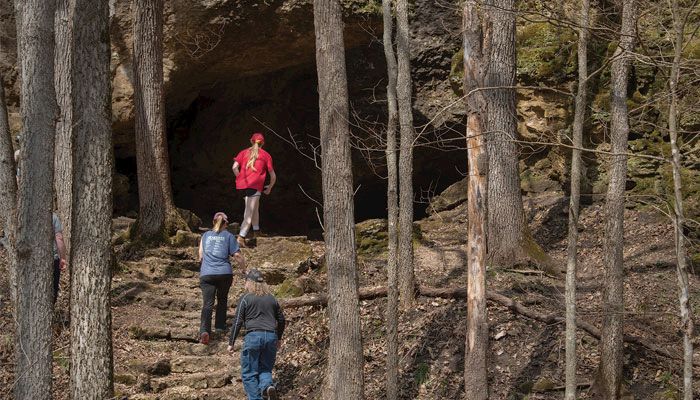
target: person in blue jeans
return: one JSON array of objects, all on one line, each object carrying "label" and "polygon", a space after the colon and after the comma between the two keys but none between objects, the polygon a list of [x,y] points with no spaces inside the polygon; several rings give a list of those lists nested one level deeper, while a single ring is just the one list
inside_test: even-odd
[{"label": "person in blue jeans", "polygon": [[241,329],[245,327],[246,332],[241,353],[241,374],[244,388],[249,400],[278,400],[277,389],[272,378],[272,373],[278,349],[281,343],[286,323],[282,310],[277,300],[270,292],[260,271],[252,268],[245,276],[245,292],[239,300],[229,342],[228,351],[233,353],[235,341]]},{"label": "person in blue jeans", "polygon": [[233,269],[229,259],[232,255],[240,266],[245,270],[245,259],[241,252],[235,236],[227,230],[228,222],[227,216],[222,212],[217,212],[214,216],[212,229],[203,234],[199,247],[199,257],[201,261],[200,276],[200,286],[202,291],[203,301],[199,333],[199,339],[201,344],[208,344],[211,333],[211,320],[215,297],[217,302],[215,320],[215,328],[218,334],[226,334],[226,317],[228,293],[233,281]]}]

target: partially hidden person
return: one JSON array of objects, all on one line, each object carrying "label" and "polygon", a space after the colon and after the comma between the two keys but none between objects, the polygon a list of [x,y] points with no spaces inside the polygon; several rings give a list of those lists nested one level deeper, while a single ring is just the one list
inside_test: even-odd
[{"label": "partially hidden person", "polygon": [[234,235],[227,230],[228,218],[224,212],[217,212],[213,219],[213,228],[202,235],[199,247],[199,257],[201,261],[200,276],[200,285],[203,301],[199,333],[199,339],[202,344],[208,344],[212,333],[211,324],[214,303],[216,298],[215,329],[218,334],[224,335],[226,331],[226,316],[228,295],[233,279],[233,270],[230,260],[231,255],[241,268],[245,271],[245,258],[242,253]]},{"label": "partially hidden person", "polygon": [[[251,228],[253,232],[252,237],[260,230],[260,223],[259,210],[261,193],[269,195],[276,182],[277,178],[274,169],[271,155],[262,148],[266,142],[262,133],[254,133],[250,139],[251,146],[243,150],[235,157],[232,167],[233,172],[236,177],[236,189],[240,191],[244,197],[245,206],[243,220],[240,226],[240,230],[237,240],[242,247],[246,247],[246,237],[249,233]],[[270,177],[269,185],[265,185],[268,173]]]},{"label": "partially hidden person", "polygon": [[258,400],[265,399],[274,400],[278,399],[276,387],[272,378],[272,374],[277,352],[282,342],[282,338],[285,328],[285,318],[277,299],[272,295],[260,271],[256,269],[250,269],[245,277],[245,291],[239,300],[229,341],[228,351],[233,353],[235,341],[241,329],[246,328],[241,353],[241,375],[244,388],[249,400]]},{"label": "partially hidden person", "polygon": [[52,213],[52,222],[54,234],[53,253],[54,258],[53,267],[53,304],[55,304],[58,297],[60,282],[60,278],[61,272],[66,270],[67,266],[66,254],[67,252],[62,232],[63,230],[62,225],[58,216],[56,213]]}]

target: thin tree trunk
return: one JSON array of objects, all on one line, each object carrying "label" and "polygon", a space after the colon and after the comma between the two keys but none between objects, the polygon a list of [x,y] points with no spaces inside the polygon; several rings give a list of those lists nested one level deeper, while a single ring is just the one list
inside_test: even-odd
[{"label": "thin tree trunk", "polygon": [[5,188],[5,190],[0,191],[0,220],[4,229],[6,241],[6,245],[8,257],[10,294],[13,314],[16,318],[15,310],[16,304],[16,265],[15,248],[16,226],[17,194],[16,166],[14,159],[14,154],[9,124],[4,92],[4,83],[0,78],[0,187]]},{"label": "thin tree trunk", "polygon": [[398,276],[397,265],[398,235],[398,198],[397,191],[398,181],[396,147],[396,133],[398,120],[397,99],[397,62],[393,46],[393,23],[391,9],[391,0],[383,0],[383,38],[388,77],[387,92],[388,114],[386,148],[387,169],[388,173],[387,192],[388,226],[388,245],[387,264],[388,290],[386,316],[387,322],[387,341],[386,382],[387,400],[398,400],[398,303],[399,295],[397,285]]},{"label": "thin tree trunk", "polygon": [[486,140],[489,156],[488,181],[488,197],[499,201],[490,203],[488,214],[489,244],[489,257],[494,263],[507,266],[516,263],[524,256],[523,247],[526,240],[527,229],[520,186],[518,150],[515,142],[517,129],[517,116],[515,106],[515,75],[516,69],[514,0],[487,0],[485,11],[493,25],[490,50],[490,62],[484,86],[497,89],[490,89],[485,93],[488,111],[486,115]]},{"label": "thin tree trunk", "polygon": [[684,400],[693,400],[693,345],[692,341],[694,329],[690,300],[685,241],[683,230],[684,222],[680,153],[678,143],[678,123],[677,119],[678,93],[678,85],[680,74],[680,66],[684,41],[685,22],[688,18],[682,18],[679,14],[678,0],[671,0],[671,11],[673,15],[674,53],[669,82],[670,96],[668,116],[669,130],[672,154],[673,181],[674,185],[675,237],[678,281],[679,285],[679,302],[680,314],[683,327],[684,370],[683,389]]},{"label": "thin tree trunk", "polygon": [[111,250],[112,185],[113,169],[111,118],[110,49],[108,23],[109,19],[109,0],[71,0],[75,3],[73,26],[75,37],[75,49],[72,72],[73,106],[76,118],[73,147],[73,181],[82,183],[73,187],[74,245],[71,281],[71,339],[70,390],[72,399],[107,399],[113,397],[113,372],[110,291],[112,255]]},{"label": "thin tree trunk", "polygon": [[163,240],[180,229],[187,230],[187,226],[173,204],[165,125],[163,75],[163,0],[135,0],[134,7],[134,97],[136,111],[135,125],[136,141],[137,173],[139,200],[139,214],[137,224],[138,236],[147,239]]},{"label": "thin tree trunk", "polygon": [[398,222],[398,241],[399,289],[402,307],[407,308],[412,304],[415,297],[414,288],[413,235],[413,203],[414,197],[412,180],[413,176],[413,150],[415,133],[413,124],[412,105],[412,85],[410,59],[410,32],[408,12],[408,0],[396,0],[397,28],[396,36],[398,69],[397,74],[397,95],[400,132],[399,179],[399,200],[400,204]]},{"label": "thin tree trunk", "polygon": [[51,395],[52,362],[51,351],[51,287],[53,264],[52,198],[55,124],[57,109],[54,85],[54,18],[56,5],[54,0],[26,0],[16,2],[16,8],[19,12],[18,25],[18,54],[20,54],[21,99],[21,111],[23,132],[20,185],[18,199],[16,248],[17,264],[17,302],[16,313],[18,320],[16,335],[17,341],[15,399],[48,399]]},{"label": "thin tree trunk", "polygon": [[578,229],[580,198],[581,162],[581,153],[584,122],[586,113],[587,85],[588,71],[587,62],[588,29],[590,4],[589,0],[581,0],[581,7],[578,34],[578,89],[575,101],[575,111],[573,127],[573,146],[571,166],[571,189],[569,205],[567,264],[565,298],[566,296],[566,371],[565,400],[575,400],[577,388],[576,371],[577,358],[576,351],[576,283]]},{"label": "thin tree trunk", "polygon": [[487,183],[488,155],[484,132],[486,101],[484,92],[479,89],[484,87],[485,54],[489,51],[487,43],[483,43],[483,39],[490,36],[490,32],[483,32],[475,0],[466,0],[463,11],[464,70],[464,91],[467,95],[467,149],[469,178],[468,183],[467,207],[468,219],[467,260],[468,277],[467,286],[467,327],[465,351],[464,381],[466,400],[484,400],[488,398],[487,365],[488,332],[485,273],[486,267],[486,243],[487,201],[488,187]]},{"label": "thin tree trunk", "polygon": [[56,198],[56,208],[62,224],[64,241],[67,248],[67,257],[70,266],[71,234],[72,219],[71,215],[72,199],[72,164],[73,126],[71,72],[73,53],[73,32],[71,24],[73,11],[69,0],[56,0],[55,28],[56,32],[55,67],[55,80],[56,96],[59,109],[58,117],[56,124],[55,155],[54,160],[55,172],[54,187]]},{"label": "thin tree trunk", "polygon": [[606,222],[604,244],[604,260],[605,270],[603,294],[603,315],[602,338],[600,344],[600,364],[593,389],[604,398],[610,400],[619,398],[619,393],[622,381],[623,363],[623,322],[624,300],[623,295],[624,285],[623,256],[624,232],[624,200],[627,172],[627,150],[629,127],[627,104],[627,86],[631,56],[633,50],[636,18],[636,7],[635,0],[623,0],[622,20],[620,43],[614,54],[611,69],[611,152],[618,154],[611,157],[609,172],[609,183],[605,207]]},{"label": "thin tree trunk", "polygon": [[314,17],[318,82],[322,160],[322,182],[326,252],[328,275],[329,305],[328,309],[330,337],[327,382],[324,392],[324,399],[359,400],[363,398],[363,356],[359,307],[354,228],[354,216],[351,159],[350,154],[348,116],[348,97],[343,36],[342,10],[338,0],[314,0]]}]

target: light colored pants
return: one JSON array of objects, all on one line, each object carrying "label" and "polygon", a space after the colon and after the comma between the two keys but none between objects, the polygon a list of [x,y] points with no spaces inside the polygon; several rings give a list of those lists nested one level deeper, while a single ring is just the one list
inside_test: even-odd
[{"label": "light colored pants", "polygon": [[252,225],[253,230],[259,230],[259,207],[261,192],[257,191],[256,193],[250,196],[244,197],[245,207],[243,221],[241,224],[239,236],[245,237]]}]

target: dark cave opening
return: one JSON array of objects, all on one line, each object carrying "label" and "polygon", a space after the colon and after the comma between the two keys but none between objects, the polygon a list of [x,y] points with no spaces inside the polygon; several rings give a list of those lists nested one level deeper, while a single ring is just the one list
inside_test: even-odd
[{"label": "dark cave opening", "polygon": [[[312,146],[319,146],[317,77],[314,63],[309,63],[261,75],[234,79],[213,79],[211,84],[200,88],[187,107],[177,112],[168,111],[168,142],[174,200],[178,207],[194,211],[207,225],[214,212],[225,211],[231,221],[241,221],[243,209],[242,196],[236,192],[231,166],[233,157],[248,145],[251,133],[259,131],[266,135],[265,149],[273,156],[278,182],[270,196],[264,196],[261,203],[261,229],[269,234],[305,235],[320,239],[322,232],[319,220],[322,216],[321,172],[312,158]],[[347,51],[348,86],[351,103],[351,126],[355,136],[361,137],[375,127],[360,126],[366,121],[385,121],[384,80],[386,75],[381,46],[375,45]],[[425,214],[427,193],[437,193],[460,178],[460,171],[464,171],[465,155],[459,151],[447,152],[427,147],[414,149],[415,218],[422,218]],[[352,153],[354,186],[357,190],[354,199],[356,222],[371,218],[386,218],[386,170],[383,151],[374,151],[371,157],[375,162],[373,167],[367,163],[367,152],[354,149]],[[121,201],[136,210],[136,165],[134,157],[117,159],[116,171],[130,178],[129,201]],[[416,114],[416,125],[424,123],[429,119]],[[295,140],[299,149],[291,144]]]}]

